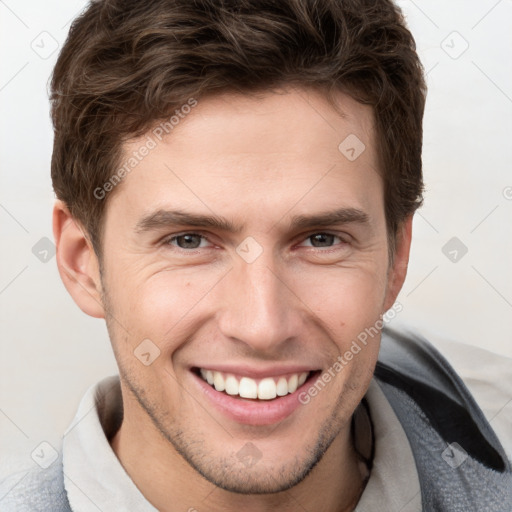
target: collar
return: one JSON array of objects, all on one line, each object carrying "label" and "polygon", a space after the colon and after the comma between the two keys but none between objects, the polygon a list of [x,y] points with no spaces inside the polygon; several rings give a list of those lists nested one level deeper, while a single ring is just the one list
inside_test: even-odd
[{"label": "collar", "polygon": [[142,512],[159,512],[144,497],[126,472],[109,444],[109,440],[119,427],[122,419],[122,399],[118,375],[101,380],[99,384],[88,389],[80,403],[76,416],[64,435],[62,448],[63,458],[64,484],[72,510],[83,512],[98,512],[98,510],[115,510],[121,512],[133,511]]},{"label": "collar", "polygon": [[[356,449],[367,461],[373,455],[369,463],[370,473],[366,486],[354,512],[366,512],[376,510],[394,510],[402,512],[422,512],[420,483],[412,450],[404,430],[392,408],[376,380],[372,380],[363,401],[367,407],[358,409],[360,416],[354,415],[354,423],[357,429],[363,428],[365,435],[356,441]],[[366,408],[368,419],[362,417]],[[372,450],[371,442],[372,436],[374,441]],[[372,426],[364,425],[369,422]]]}]

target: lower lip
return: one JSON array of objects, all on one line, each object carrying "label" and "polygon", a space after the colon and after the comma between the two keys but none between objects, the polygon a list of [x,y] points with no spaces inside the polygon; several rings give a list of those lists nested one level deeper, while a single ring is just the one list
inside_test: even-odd
[{"label": "lower lip", "polygon": [[272,400],[252,400],[234,397],[222,392],[216,390],[195,373],[191,372],[203,392],[218,410],[231,419],[242,424],[261,426],[274,424],[283,420],[291,415],[301,404],[298,398],[303,389],[308,388],[312,375],[307,379],[305,383],[294,392],[282,397],[278,397]]}]

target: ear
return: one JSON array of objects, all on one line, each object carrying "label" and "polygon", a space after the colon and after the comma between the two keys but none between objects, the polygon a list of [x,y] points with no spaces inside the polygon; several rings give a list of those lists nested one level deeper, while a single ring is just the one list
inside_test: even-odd
[{"label": "ear", "polygon": [[53,230],[56,243],[56,259],[60,276],[67,290],[77,305],[88,315],[98,318],[104,318],[104,310],[101,297],[101,284],[98,259],[93,248],[82,227],[73,218],[66,205],[61,201],[57,201],[54,206],[53,215]]},{"label": "ear", "polygon": [[413,215],[410,215],[400,226],[397,232],[394,258],[388,272],[388,279],[385,303],[385,311],[391,308],[395,301],[402,287],[406,277],[409,259],[410,249],[412,234],[412,227]]}]

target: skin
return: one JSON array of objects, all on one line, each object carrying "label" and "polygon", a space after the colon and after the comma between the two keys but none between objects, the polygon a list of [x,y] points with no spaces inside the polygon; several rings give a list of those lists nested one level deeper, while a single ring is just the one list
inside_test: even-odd
[{"label": "skin", "polygon": [[[353,509],[361,491],[361,478],[350,434],[350,418],[368,388],[377,358],[380,339],[375,336],[309,404],[300,406],[285,420],[266,426],[243,425],[223,415],[206,399],[189,368],[229,363],[259,368],[273,364],[306,364],[326,371],[366,327],[371,327],[394,302],[405,278],[411,237],[411,217],[399,229],[394,260],[389,262],[382,179],[378,173],[372,109],[339,92],[336,100],[344,115],[337,112],[318,91],[289,88],[278,94],[268,92],[257,97],[228,94],[203,99],[110,194],[104,225],[102,269],[84,231],[61,202],[55,204],[54,223],[59,271],[70,294],[84,312],[106,320],[121,377],[124,411],[123,424],[110,445],[138,488],[158,510],[259,511],[304,509],[337,512]],[[157,210],[175,209],[224,218],[241,227],[238,233],[189,225],[165,225],[147,230],[136,230],[142,218]],[[349,222],[291,230],[290,223],[295,215],[309,216],[343,207],[363,210],[368,222]],[[337,148],[349,134],[355,134],[366,146],[364,153],[350,162]],[[134,356],[134,349],[146,338],[160,349],[160,355],[147,367]],[[255,239],[263,251],[256,260],[248,264],[235,250],[249,236]],[[249,468],[235,456],[249,442],[256,446],[262,457]],[[172,235],[197,232],[207,238],[191,237],[198,248],[189,250],[183,239],[168,240]],[[143,143],[145,137],[125,145],[127,157]],[[318,239],[318,232],[334,235]]]}]

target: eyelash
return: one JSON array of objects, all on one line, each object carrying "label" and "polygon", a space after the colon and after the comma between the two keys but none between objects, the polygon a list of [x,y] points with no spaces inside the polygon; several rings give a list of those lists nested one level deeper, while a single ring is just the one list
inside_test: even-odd
[{"label": "eyelash", "polygon": [[[193,254],[204,248],[185,249],[171,244],[174,240],[180,237],[188,235],[193,235],[198,236],[207,241],[213,243],[207,236],[202,233],[190,231],[192,232],[184,232],[176,234],[166,238],[162,242],[163,245],[170,245],[179,251],[184,253]],[[309,239],[316,235],[324,235],[333,236],[339,239],[341,243],[330,246],[324,248],[311,246],[306,246],[312,249],[319,251],[317,252],[327,253],[337,249],[336,246],[340,245],[344,246],[350,243],[338,234],[325,231],[315,231],[300,239],[304,241]]]}]

